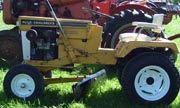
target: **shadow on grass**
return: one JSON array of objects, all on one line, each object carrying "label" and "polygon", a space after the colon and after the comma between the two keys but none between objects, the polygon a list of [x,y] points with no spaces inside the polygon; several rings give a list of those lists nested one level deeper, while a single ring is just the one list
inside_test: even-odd
[{"label": "shadow on grass", "polygon": [[7,70],[5,69],[10,69],[11,67],[11,66],[0,64],[0,69]]},{"label": "shadow on grass", "polygon": [[[121,90],[116,89],[114,90],[110,90],[103,93],[99,93],[90,92],[90,95],[89,95],[83,99],[80,100],[80,102],[76,102],[74,101],[72,93],[69,93],[61,95],[59,92],[61,91],[57,89],[58,90],[48,90],[44,91],[43,95],[40,99],[32,101],[26,101],[15,99],[11,99],[7,98],[4,94],[4,92],[0,92],[1,99],[0,100],[0,104],[6,104],[7,108],[8,106],[8,104],[12,102],[15,103],[22,104],[22,106],[35,107],[56,107],[69,108],[69,105],[73,103],[73,102],[78,103],[83,103],[85,106],[85,108],[161,108],[159,107],[149,107],[136,104],[133,104],[128,101]],[[165,108],[175,108],[171,106],[167,106],[169,107],[162,107]]]},{"label": "shadow on grass", "polygon": [[73,100],[72,94],[71,93],[62,95],[59,94],[59,90],[52,90],[54,91],[50,90],[52,91],[44,91],[43,96],[41,98],[29,101],[21,100],[23,99],[12,98],[8,98],[5,94],[4,92],[0,92],[0,106],[7,107],[7,108],[10,107],[18,107],[16,106],[25,107],[51,107],[55,106],[56,107],[60,107],[67,108],[69,103],[71,103]]},{"label": "shadow on grass", "polygon": [[126,108],[124,107],[128,108],[126,107],[130,105],[127,104],[129,104],[127,100],[125,99],[123,94],[121,90],[119,90],[115,89],[115,90],[106,91],[106,92],[99,94],[92,93],[92,95],[85,99],[85,102],[88,107],[95,108]]},{"label": "shadow on grass", "polygon": [[93,108],[171,108],[170,106],[166,107],[160,107],[150,106],[133,103],[130,103],[125,96],[122,90],[116,89],[114,90],[110,90],[100,95],[98,95],[94,94],[85,99],[85,101],[84,101],[88,107]]},{"label": "shadow on grass", "polygon": [[4,92],[2,91],[0,91],[0,103],[6,100],[7,98]]},{"label": "shadow on grass", "polygon": [[45,94],[41,97],[43,98],[40,98],[41,105],[39,106],[45,106],[49,107],[52,106],[56,106],[67,107],[67,105],[73,101],[73,95],[70,93],[66,94],[62,94],[58,93],[62,91],[58,90],[47,90],[42,94]]},{"label": "shadow on grass", "polygon": [[[85,108],[175,108],[171,106],[162,107],[148,106],[134,103],[130,103],[125,96],[122,90],[120,89],[111,89],[107,91],[103,92],[100,91],[95,88],[91,88],[89,92],[88,92],[86,97],[82,98],[79,102],[75,102],[73,98],[73,94],[72,93],[64,94],[60,95],[59,90],[50,90],[45,91],[44,96],[40,99],[41,105],[42,106],[46,106],[51,107],[53,106],[67,108],[67,107],[69,108],[69,105],[74,103],[78,103],[82,104],[82,102],[85,106]],[[176,108],[178,108],[177,106]]]},{"label": "shadow on grass", "polygon": [[91,65],[86,65],[86,68],[82,68],[74,71],[81,75],[82,73],[83,75],[88,74],[87,70],[89,70],[93,73],[95,73],[101,70],[101,69],[105,69],[106,71],[106,75],[108,79],[111,79],[117,76],[117,72],[115,68],[112,66],[99,65],[95,64],[89,64]]}]

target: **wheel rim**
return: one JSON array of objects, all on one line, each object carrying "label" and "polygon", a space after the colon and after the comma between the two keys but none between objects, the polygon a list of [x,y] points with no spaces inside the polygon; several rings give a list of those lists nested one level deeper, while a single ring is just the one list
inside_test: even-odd
[{"label": "wheel rim", "polygon": [[168,75],[166,71],[162,68],[158,66],[147,66],[143,68],[138,72],[138,73],[135,78],[135,82],[134,83],[135,89],[138,95],[142,98],[149,101],[155,101],[160,99],[164,97],[167,93],[170,87],[170,80]]},{"label": "wheel rim", "polygon": [[16,75],[12,80],[11,83],[11,87],[12,91],[14,94],[15,95],[21,98],[25,98],[30,96],[34,93],[35,87],[35,83],[31,76],[30,76],[26,74],[18,74],[20,75]]}]

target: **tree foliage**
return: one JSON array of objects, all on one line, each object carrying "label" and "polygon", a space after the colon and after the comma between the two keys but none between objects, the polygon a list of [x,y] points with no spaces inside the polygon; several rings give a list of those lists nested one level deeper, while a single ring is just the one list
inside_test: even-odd
[{"label": "tree foliage", "polygon": [[180,3],[180,0],[171,0],[172,2],[176,4],[179,3]]}]

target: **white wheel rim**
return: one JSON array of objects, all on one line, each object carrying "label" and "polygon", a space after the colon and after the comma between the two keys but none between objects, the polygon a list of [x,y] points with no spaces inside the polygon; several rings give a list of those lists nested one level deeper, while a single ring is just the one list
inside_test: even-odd
[{"label": "white wheel rim", "polygon": [[16,95],[17,97],[24,98],[28,97],[32,95],[35,89],[35,83],[31,76],[30,76],[26,74],[19,74],[17,75],[12,79],[11,84],[11,89],[15,96]]},{"label": "white wheel rim", "polygon": [[162,68],[158,66],[147,66],[143,68],[138,72],[138,73],[135,78],[135,82],[134,83],[135,89],[138,95],[142,98],[149,101],[156,101],[162,98],[166,95],[169,90],[170,86],[170,80],[168,75],[166,71]]}]

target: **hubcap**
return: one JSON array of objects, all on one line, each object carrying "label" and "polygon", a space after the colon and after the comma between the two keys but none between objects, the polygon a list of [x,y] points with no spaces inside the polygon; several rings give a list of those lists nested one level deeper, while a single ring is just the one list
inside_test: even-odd
[{"label": "hubcap", "polygon": [[151,77],[150,76],[147,80],[147,84],[152,85],[154,83],[154,79]]},{"label": "hubcap", "polygon": [[11,87],[12,91],[17,97],[24,98],[28,97],[32,95],[35,89],[35,83],[33,79],[29,75],[25,74],[18,74],[20,75],[16,75],[12,80],[11,83]]},{"label": "hubcap", "polygon": [[162,68],[158,66],[147,66],[143,68],[138,72],[138,73],[135,78],[135,82],[134,83],[135,89],[138,95],[142,98],[149,101],[155,101],[160,99],[164,97],[167,93],[170,87],[170,80],[168,75],[166,71]]}]

